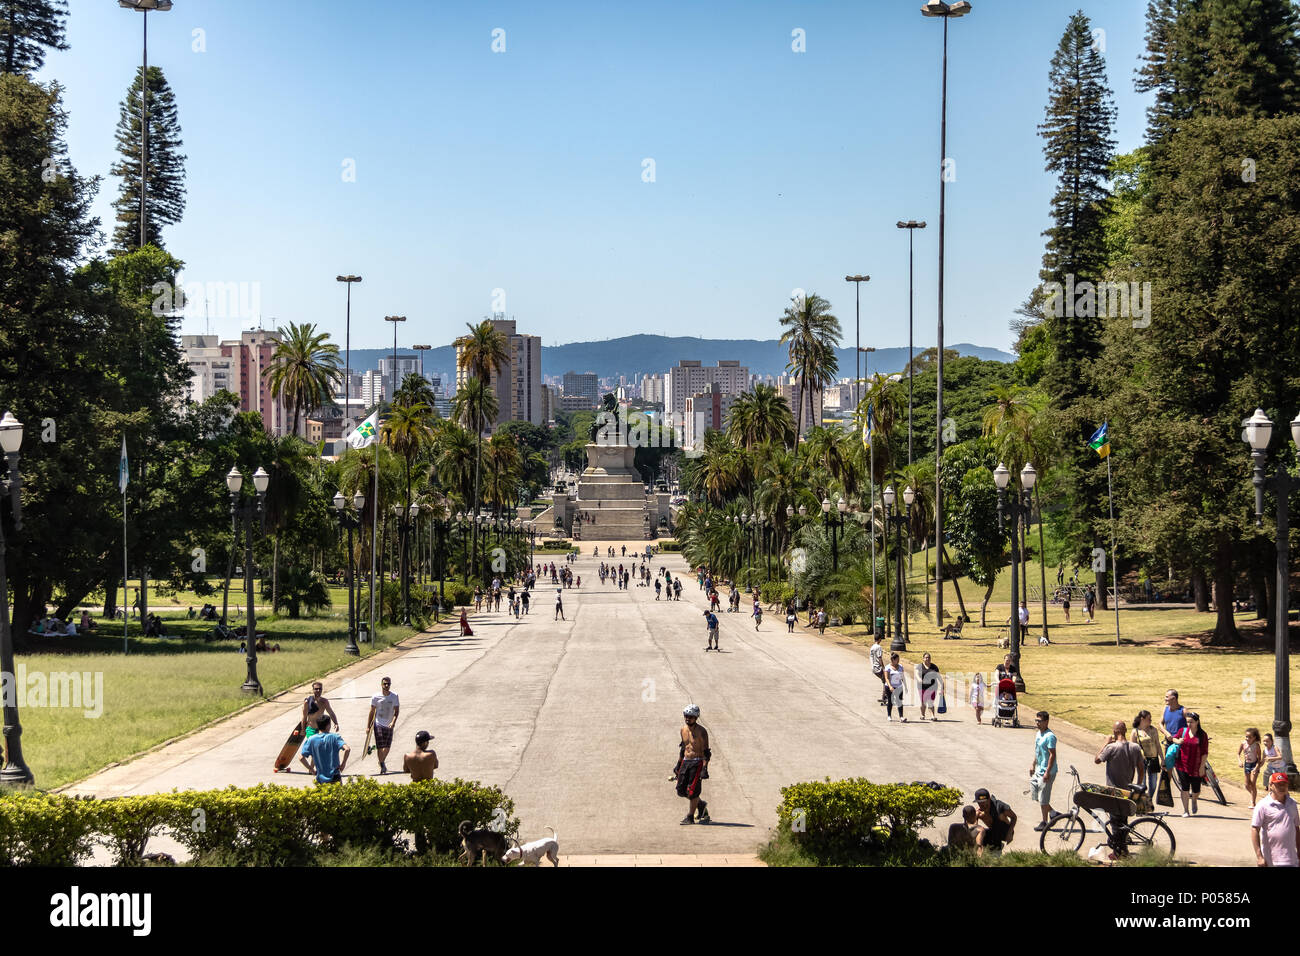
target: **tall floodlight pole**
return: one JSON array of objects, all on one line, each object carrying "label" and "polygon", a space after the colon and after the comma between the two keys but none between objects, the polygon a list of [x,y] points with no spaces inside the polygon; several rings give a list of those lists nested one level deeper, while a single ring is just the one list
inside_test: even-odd
[{"label": "tall floodlight pole", "polygon": [[844,277],[846,282],[851,282],[855,284],[855,376],[853,382],[853,402],[855,409],[860,402],[861,364],[860,325],[860,283],[870,281],[870,275],[853,275]]},{"label": "tall floodlight pole", "polygon": [[936,449],[936,484],[935,507],[936,535],[936,620],[941,626],[943,621],[943,508],[941,463],[943,424],[944,275],[945,235],[945,197],[947,152],[946,143],[947,40],[949,19],[963,16],[971,12],[972,6],[967,0],[949,3],[938,0],[931,0],[920,8],[924,16],[942,18],[944,22],[942,68],[941,120],[940,210],[939,219],[937,343],[937,393],[935,445]]},{"label": "tall floodlight pole", "polygon": [[424,378],[423,362],[424,360],[424,352],[431,350],[432,346],[428,344],[419,344],[411,346],[411,348],[419,353],[419,374],[422,380]]},{"label": "tall floodlight pole", "polygon": [[169,11],[173,5],[172,0],[118,0],[120,7],[141,12],[143,16],[142,71],[141,97],[142,103],[142,136],[141,147],[140,234],[139,244],[141,248],[146,244],[147,198],[148,109],[147,102],[148,87],[147,66],[147,14],[152,10],[159,12]]},{"label": "tall floodlight pole", "polygon": [[350,416],[350,395],[351,379],[350,356],[350,298],[351,284],[362,282],[362,277],[356,275],[336,276],[336,281],[346,283],[347,293],[347,298],[345,328],[345,372],[344,395],[345,425],[350,430],[353,426]]},{"label": "tall floodlight pole", "polygon": [[389,397],[390,404],[394,401],[398,385],[397,380],[397,333],[398,323],[405,322],[407,317],[391,315],[385,317],[384,321],[393,323],[394,335],[393,360],[393,365],[391,381],[391,391]]},{"label": "tall floodlight pole", "polygon": [[913,332],[914,304],[914,230],[926,228],[926,221],[907,220],[896,222],[897,228],[908,230],[909,242],[909,360],[907,377],[908,381],[908,460],[909,468],[913,463],[913,376],[914,349]]}]

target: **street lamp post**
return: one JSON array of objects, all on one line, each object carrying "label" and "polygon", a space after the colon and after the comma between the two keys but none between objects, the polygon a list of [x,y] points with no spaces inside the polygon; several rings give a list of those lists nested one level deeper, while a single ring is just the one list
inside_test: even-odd
[{"label": "street lamp post", "polygon": [[262,689],[257,673],[256,636],[256,596],[254,590],[253,537],[253,517],[258,519],[259,531],[264,531],[265,510],[264,501],[270,477],[260,466],[253,476],[255,494],[252,499],[245,499],[241,494],[243,477],[236,467],[232,467],[225,480],[229,491],[232,525],[236,530],[241,522],[244,526],[245,554],[245,585],[247,605],[246,630],[247,675],[241,690],[247,693],[261,694]]},{"label": "street lamp post", "polygon": [[340,491],[332,498],[336,514],[341,527],[347,530],[346,579],[348,594],[348,641],[344,651],[350,655],[359,656],[359,649],[356,642],[356,619],[354,599],[354,585],[356,577],[352,558],[353,552],[353,530],[362,527],[362,514],[365,504],[365,495],[359,490],[351,497],[351,511],[346,507],[347,501]]},{"label": "street lamp post", "polygon": [[424,352],[431,350],[432,346],[428,344],[417,344],[410,347],[419,353],[419,374],[421,379],[424,379],[423,363],[424,359]]},{"label": "street lamp post", "polygon": [[895,547],[894,602],[894,632],[890,649],[901,651],[907,648],[904,626],[903,608],[905,589],[903,558],[902,529],[906,527],[910,519],[910,509],[916,493],[909,485],[903,492],[904,508],[899,509],[899,513],[893,513],[897,494],[892,486],[888,486],[881,494],[886,507],[886,528],[892,527],[894,531]]},{"label": "street lamp post", "polygon": [[142,134],[140,164],[141,171],[140,218],[140,237],[139,244],[142,249],[146,243],[147,199],[148,114],[147,98],[149,90],[147,70],[147,16],[149,11],[164,12],[169,11],[173,5],[172,0],[118,0],[120,7],[137,11],[143,14],[141,97],[142,103]]},{"label": "street lamp post", "polygon": [[831,503],[829,498],[824,498],[821,504],[825,525],[830,531],[832,542],[833,572],[838,572],[838,546],[837,533],[841,534],[844,526],[844,516],[848,508],[847,502],[841,495],[836,506],[837,514],[832,518],[831,513]]},{"label": "street lamp post", "polygon": [[[0,451],[4,454],[8,468],[7,476],[0,477],[0,495],[8,498],[15,532],[22,529],[21,489],[22,481],[18,468],[24,426],[8,411],[0,420]],[[7,786],[28,786],[34,784],[34,776],[24,761],[21,745],[22,730],[19,717],[16,693],[5,693],[3,704],[3,734],[5,754],[4,768],[0,770],[0,784]],[[0,514],[0,669],[9,681],[14,673],[14,654],[7,584],[6,554],[7,546],[3,528],[3,518]]]},{"label": "street lamp post", "polygon": [[[1291,726],[1289,714],[1289,495],[1300,486],[1300,480],[1292,476],[1283,462],[1279,461],[1272,477],[1266,477],[1266,461],[1273,425],[1260,408],[1246,423],[1245,437],[1251,448],[1254,461],[1254,475],[1256,526],[1262,526],[1265,488],[1273,490],[1276,496],[1275,670],[1273,734],[1287,771],[1294,781],[1297,770],[1289,737]],[[1289,424],[1293,443],[1300,449],[1300,414]]]},{"label": "street lamp post", "polygon": [[913,336],[914,292],[914,245],[913,241],[915,229],[926,229],[926,221],[909,220],[896,222],[897,228],[908,230],[909,240],[909,348],[908,383],[908,463],[910,467],[913,463],[913,364],[914,359]]},{"label": "street lamp post", "polygon": [[1006,523],[1011,523],[1011,611],[1010,622],[1011,640],[1010,655],[1016,671],[1015,680],[1017,692],[1025,692],[1025,685],[1021,665],[1021,640],[1018,600],[1019,538],[1017,531],[1021,518],[1028,515],[1031,507],[1031,493],[1038,477],[1032,463],[1026,463],[1020,474],[1020,489],[1008,495],[1011,473],[1002,462],[993,473],[998,495],[999,531],[1005,533]]},{"label": "street lamp post", "polygon": [[346,283],[347,294],[346,301],[345,338],[345,379],[343,392],[344,398],[345,421],[348,431],[355,425],[350,416],[351,384],[350,351],[350,298],[351,284],[362,282],[362,277],[350,274],[336,276],[336,281]]},{"label": "street lamp post", "polygon": [[936,517],[936,546],[939,552],[936,564],[936,621],[943,626],[943,509],[941,462],[942,450],[943,416],[944,287],[945,275],[945,190],[947,178],[946,115],[948,19],[962,17],[971,12],[972,6],[967,0],[949,3],[938,0],[931,0],[922,6],[921,11],[926,18],[943,18],[942,92],[941,97],[941,155],[938,260],[937,352],[936,357],[937,384],[935,465],[936,475],[935,513]]}]

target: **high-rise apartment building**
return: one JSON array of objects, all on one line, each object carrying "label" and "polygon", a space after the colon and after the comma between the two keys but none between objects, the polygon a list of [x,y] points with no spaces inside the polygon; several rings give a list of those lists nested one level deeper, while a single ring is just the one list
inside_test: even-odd
[{"label": "high-rise apartment building", "polygon": [[[538,336],[518,334],[516,320],[490,319],[492,328],[506,337],[508,360],[503,367],[493,369],[489,384],[497,399],[498,413],[494,422],[516,420],[541,425],[545,420],[542,413],[541,340]],[[469,372],[460,365],[461,350],[457,349],[456,385],[458,390],[469,377]]]},{"label": "high-rise apartment building", "polygon": [[668,371],[665,377],[664,392],[665,411],[675,415],[684,415],[688,398],[703,391],[708,384],[716,384],[723,393],[740,394],[748,390],[749,378],[748,368],[740,365],[739,360],[720,360],[716,366],[703,366],[699,360],[682,360]]},{"label": "high-rise apartment building", "polygon": [[182,358],[190,368],[191,378],[185,399],[199,404],[213,397],[218,392],[224,390],[239,394],[240,388],[238,364],[228,350],[223,349],[218,335],[181,335]]},{"label": "high-rise apartment building", "polygon": [[808,401],[804,396],[798,378],[794,376],[782,377],[778,385],[778,394],[787,401],[794,417],[799,424],[799,439],[804,438],[810,429],[821,425],[823,414],[823,397],[821,388],[813,388],[812,393],[812,414],[809,413]]},{"label": "high-rise apartment building", "polygon": [[695,394],[687,399],[683,423],[682,443],[685,449],[697,450],[703,447],[705,433],[711,429],[724,432],[726,425],[726,420],[732,404],[739,395],[722,391],[718,385],[710,382],[703,391]]},{"label": "high-rise apartment building", "polygon": [[641,396],[642,402],[664,404],[664,375],[644,375],[641,380]]}]

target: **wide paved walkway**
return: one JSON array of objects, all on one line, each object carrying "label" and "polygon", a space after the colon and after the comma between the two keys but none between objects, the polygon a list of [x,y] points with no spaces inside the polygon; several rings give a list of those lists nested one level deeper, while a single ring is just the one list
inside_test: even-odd
[{"label": "wide paved walkway", "polygon": [[[982,785],[1013,806],[1022,819],[1014,847],[1037,847],[1037,811],[1025,794],[1033,740],[1032,719],[1020,729],[982,727],[949,691],[950,712],[938,722],[887,722],[863,648],[805,631],[787,635],[784,621],[768,616],[756,633],[745,601],[740,614],[720,613],[722,653],[705,653],[704,600],[693,575],[685,579],[681,602],[655,601],[653,588],[600,586],[589,547],[575,566],[584,586],[563,591],[565,621],[554,620],[555,587],[539,586],[530,613],[517,623],[504,612],[473,616],[474,637],[460,638],[456,627],[419,635],[379,665],[357,664],[355,678],[326,686],[354,752],[350,772],[377,773],[374,756],[358,764],[369,698],[385,674],[402,701],[392,768],[420,728],[433,733],[443,778],[460,777],[500,785],[515,801],[525,839],[537,838],[549,824],[559,833],[562,854],[595,861],[635,858],[670,865],[684,854],[748,863],[775,823],[780,787],[797,781],[863,776],[878,782],[937,780],[971,792]],[[70,791],[108,795],[274,782],[307,785],[306,773],[272,774],[272,760],[296,720],[305,688],[128,764],[108,769]],[[1252,863],[1246,807],[1204,803],[1198,819],[1170,818],[1182,857],[1213,864]],[[714,823],[682,827],[684,808],[669,779],[676,757],[681,708],[690,701],[699,705],[715,753],[705,791]],[[1058,752],[1064,768],[1074,763],[1087,780],[1100,780],[1090,736],[1078,731]],[[679,555],[656,556],[653,566],[686,571]],[[1064,769],[1057,783],[1059,807],[1067,802],[1069,781]]]}]

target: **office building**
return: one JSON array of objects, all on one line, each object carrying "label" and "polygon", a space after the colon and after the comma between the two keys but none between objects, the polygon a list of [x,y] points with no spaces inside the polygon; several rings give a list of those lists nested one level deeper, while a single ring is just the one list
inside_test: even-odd
[{"label": "office building", "polygon": [[682,444],[684,448],[694,450],[703,449],[705,433],[709,430],[725,431],[727,418],[732,404],[738,396],[733,393],[724,392],[717,384],[709,383],[703,391],[695,394],[687,399],[683,420]]},{"label": "office building", "polygon": [[741,394],[749,388],[749,371],[736,360],[720,360],[716,366],[703,366],[699,360],[682,360],[667,372],[664,382],[664,399],[665,411],[677,415],[684,415],[688,398],[703,391],[708,384],[716,384],[723,393]]},{"label": "office building", "polygon": [[[544,423],[542,412],[541,337],[521,334],[517,330],[517,321],[494,317],[490,320],[492,327],[506,338],[508,361],[503,367],[492,369],[489,385],[497,399],[498,413],[491,425],[498,421],[525,421],[539,425]],[[469,376],[468,370],[460,366],[461,349],[457,349],[456,386],[458,390]]]},{"label": "office building", "polygon": [[589,405],[577,407],[597,407],[601,399],[600,387],[597,376],[593,373],[577,373],[571,371],[564,373],[562,391],[564,397],[582,396],[589,401]]}]

